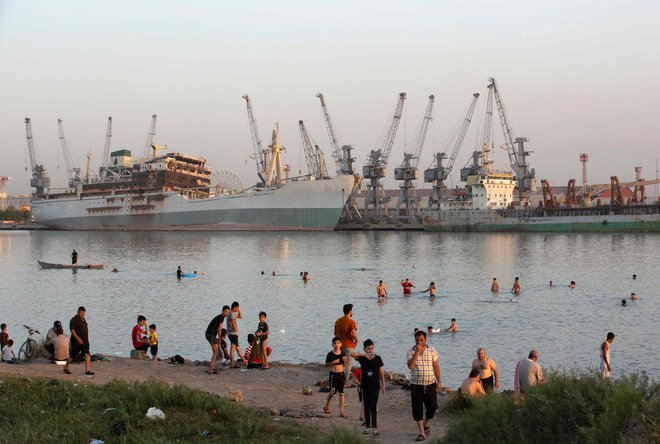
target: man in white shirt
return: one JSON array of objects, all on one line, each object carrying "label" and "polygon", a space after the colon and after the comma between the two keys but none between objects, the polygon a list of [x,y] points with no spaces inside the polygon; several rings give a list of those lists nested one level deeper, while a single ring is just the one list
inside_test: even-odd
[{"label": "man in white shirt", "polygon": [[529,353],[528,358],[520,361],[517,365],[516,374],[517,372],[517,381],[520,391],[524,391],[529,388],[536,385],[545,383],[542,367],[538,363],[538,352],[532,349]]}]

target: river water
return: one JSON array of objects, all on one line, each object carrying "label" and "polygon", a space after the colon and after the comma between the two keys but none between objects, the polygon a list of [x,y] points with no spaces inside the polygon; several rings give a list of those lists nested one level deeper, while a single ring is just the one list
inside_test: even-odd
[{"label": "river water", "polygon": [[[432,334],[428,340],[439,352],[444,385],[456,388],[467,375],[477,348],[482,345],[500,368],[502,388],[512,388],[515,363],[532,348],[539,350],[539,363],[546,368],[586,368],[599,366],[599,347],[609,330],[616,334],[611,357],[614,378],[633,371],[644,371],[659,379],[658,299],[660,236],[645,234],[570,234],[302,233],[28,232],[0,232],[0,321],[9,325],[10,337],[24,341],[23,323],[46,331],[56,318],[67,324],[79,305],[86,305],[92,351],[128,357],[131,347],[130,332],[139,313],[158,326],[161,358],[176,354],[193,359],[210,359],[210,348],[203,337],[207,324],[223,305],[239,300],[245,318],[239,322],[241,346],[246,347],[245,335],[256,330],[259,310],[267,311],[274,360],[293,362],[321,361],[330,348],[334,322],[340,316],[343,304],[352,302],[360,341],[371,337],[388,370],[406,372],[405,351],[413,345],[413,328],[447,327],[455,316],[460,332]],[[68,263],[73,248],[79,252],[79,263],[104,262],[107,270],[38,270],[37,261]],[[409,277],[419,291],[435,280],[439,296],[434,300],[419,292],[403,298],[399,281]],[[386,284],[390,295],[384,303],[377,302],[374,289],[381,278]],[[186,272],[207,272],[205,276],[176,281],[176,266],[181,264]],[[520,276],[523,291],[515,303],[510,303],[513,277]],[[641,298],[622,308],[619,302],[633,291]],[[496,296],[490,293],[491,277],[497,277],[502,289]],[[298,273],[308,270],[312,280],[304,285]],[[577,289],[566,288],[571,279],[577,281]],[[109,272],[115,266],[120,273]]]}]

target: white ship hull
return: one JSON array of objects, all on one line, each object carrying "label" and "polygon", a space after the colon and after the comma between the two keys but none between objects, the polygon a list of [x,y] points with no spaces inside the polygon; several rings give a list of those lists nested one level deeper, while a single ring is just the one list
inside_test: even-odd
[{"label": "white ship hull", "polygon": [[171,191],[160,191],[122,194],[117,190],[113,195],[85,197],[74,193],[66,197],[36,199],[32,201],[31,209],[36,221],[53,229],[66,230],[182,230],[236,231],[325,230],[334,230],[355,180],[352,175],[342,175],[331,179],[319,180],[289,181],[278,188],[255,190],[229,195],[221,195],[205,198],[189,199]]}]

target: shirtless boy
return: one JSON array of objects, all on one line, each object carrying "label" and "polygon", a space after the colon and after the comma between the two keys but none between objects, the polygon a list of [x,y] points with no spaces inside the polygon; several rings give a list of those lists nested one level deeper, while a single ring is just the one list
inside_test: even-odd
[{"label": "shirtless boy", "polygon": [[613,332],[608,332],[606,339],[601,345],[600,362],[600,368],[603,378],[609,379],[611,375],[610,354],[610,346],[613,341],[615,336]]},{"label": "shirtless boy", "polygon": [[450,326],[444,331],[454,333],[458,331],[456,320],[457,319],[453,318],[452,317]]},{"label": "shirtless boy", "polygon": [[495,292],[494,293],[499,291],[499,284],[496,280],[496,278],[493,278],[491,288],[491,292]]},{"label": "shirtless boy", "polygon": [[345,418],[346,416],[344,412],[344,387],[346,379],[344,371],[344,367],[346,363],[347,356],[341,351],[342,342],[338,337],[334,337],[332,341],[333,350],[328,353],[326,357],[325,366],[330,368],[329,381],[329,392],[324,410],[325,414],[330,414],[330,403],[333,396],[337,393],[339,394],[340,416]]},{"label": "shirtless boy", "polygon": [[382,280],[380,280],[378,285],[377,288],[377,294],[378,298],[383,298],[387,296],[387,291],[385,286]]},{"label": "shirtless boy", "polygon": [[461,394],[466,395],[485,395],[486,393],[482,384],[479,378],[480,372],[476,369],[472,369],[468,377],[462,383],[460,389]]},{"label": "shirtless boy", "polygon": [[514,283],[512,288],[511,292],[517,295],[519,295],[521,291],[521,286],[520,284],[519,277],[515,277]]},{"label": "shirtless boy", "polygon": [[475,369],[479,371],[479,377],[483,386],[486,391],[493,391],[493,385],[496,389],[500,387],[497,367],[492,359],[486,356],[485,349],[480,347],[477,351],[477,357],[472,364],[472,369]]},{"label": "shirtless boy", "polygon": [[421,293],[423,293],[428,292],[430,297],[433,298],[435,298],[436,294],[436,290],[435,283],[431,281],[427,289],[426,290],[422,290]]}]

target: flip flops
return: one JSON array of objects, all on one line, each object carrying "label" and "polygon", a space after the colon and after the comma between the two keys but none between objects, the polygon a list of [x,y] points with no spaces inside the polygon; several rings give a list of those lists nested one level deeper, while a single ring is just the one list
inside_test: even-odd
[{"label": "flip flops", "polygon": [[418,435],[416,439],[414,440],[418,442],[420,441],[424,441],[426,439],[425,436],[420,434],[421,435]]},{"label": "flip flops", "polygon": [[89,370],[85,372],[85,375],[90,376],[91,376],[96,374],[92,371],[89,371]]},{"label": "flip flops", "polygon": [[215,369],[213,369],[210,371],[205,372],[208,374],[217,374],[218,372],[218,370],[214,368]]},{"label": "flip flops", "polygon": [[325,406],[324,408],[324,412],[327,414],[330,414],[331,412],[331,410],[329,406]]},{"label": "flip flops", "polygon": [[66,369],[63,369],[63,371],[65,374],[69,374],[73,373],[67,368],[64,368]]}]

